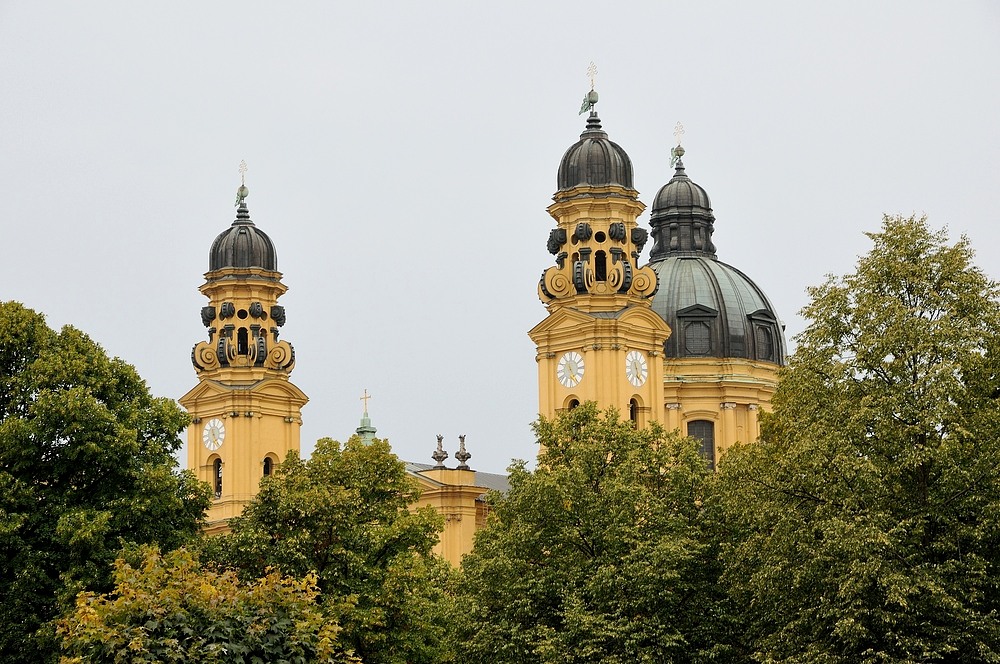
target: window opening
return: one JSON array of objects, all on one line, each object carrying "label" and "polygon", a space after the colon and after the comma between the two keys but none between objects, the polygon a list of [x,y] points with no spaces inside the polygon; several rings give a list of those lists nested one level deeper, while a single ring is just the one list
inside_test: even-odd
[{"label": "window opening", "polygon": [[245,328],[239,328],[237,335],[237,353],[240,355],[244,355],[248,354],[248,330]]},{"label": "window opening", "polygon": [[218,499],[222,497],[222,460],[217,458],[214,462],[213,466],[214,468],[214,478],[215,498]]},{"label": "window opening", "polygon": [[265,457],[263,463],[263,476],[267,477],[272,474],[272,469],[273,462],[270,457]]},{"label": "window opening", "polygon": [[707,459],[710,468],[714,470],[715,454],[714,431],[714,423],[706,420],[696,420],[688,423],[687,428],[688,436],[700,440],[701,444],[700,452],[703,457]]},{"label": "window opening", "polygon": [[633,424],[638,425],[638,412],[639,408],[637,400],[633,398],[629,402],[629,418]]},{"label": "window opening", "polygon": [[603,251],[597,251],[595,255],[595,279],[598,281],[607,281],[607,266],[606,253]]}]

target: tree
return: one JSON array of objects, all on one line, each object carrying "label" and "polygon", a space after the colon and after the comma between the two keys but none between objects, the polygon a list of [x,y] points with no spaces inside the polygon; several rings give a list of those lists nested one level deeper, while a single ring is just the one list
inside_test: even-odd
[{"label": "tree", "polygon": [[745,607],[756,660],[771,662],[1000,662],[1000,468],[1000,310],[997,286],[972,264],[972,250],[966,237],[950,245],[944,232],[929,230],[925,219],[886,217],[880,232],[868,234],[874,245],[853,273],[809,290],[813,299],[803,312],[809,323],[775,393],[773,414],[763,420],[761,443],[733,450],[721,466],[722,496],[735,537],[725,552],[727,584],[737,605]]},{"label": "tree", "polygon": [[600,415],[590,402],[550,420],[541,419],[533,426],[542,449],[536,470],[530,472],[522,460],[510,468],[510,490],[506,495],[490,494],[492,512],[487,527],[478,533],[473,551],[463,562],[460,609],[463,617],[462,654],[466,662],[519,663],[523,662],[604,663],[726,661],[733,651],[726,644],[727,610],[715,584],[719,571],[715,546],[717,522],[709,489],[711,473],[695,442],[655,426],[637,431],[630,421],[621,421],[614,409]]},{"label": "tree", "polygon": [[341,649],[338,639],[339,626],[325,618],[316,601],[318,593],[312,574],[301,580],[272,573],[249,584],[242,584],[235,573],[202,570],[195,555],[182,548],[162,556],[155,548],[145,548],[140,565],[134,567],[121,558],[115,562],[114,592],[103,596],[92,592],[80,593],[73,613],[59,621],[64,664],[113,664],[117,662],[161,662],[209,664],[291,662],[351,663],[361,661]]},{"label": "tree", "polygon": [[451,601],[447,591],[452,569],[431,553],[442,525],[440,516],[431,508],[411,512],[408,507],[418,498],[418,487],[385,441],[376,440],[367,446],[355,435],[344,445],[329,439],[320,439],[310,460],[302,461],[293,452],[261,486],[260,491],[240,517],[230,520],[231,534],[206,541],[206,556],[245,575],[261,576],[270,568],[298,578],[315,573],[323,609],[344,628],[340,638],[367,664],[414,664],[449,661],[452,644],[448,637]]},{"label": "tree", "polygon": [[209,492],[188,473],[174,473],[174,453],[180,445],[178,434],[187,422],[186,416],[172,401],[153,398],[134,368],[119,359],[109,359],[97,344],[71,326],[57,333],[46,326],[43,316],[13,302],[0,304],[0,597],[0,660],[12,662],[45,662],[57,656],[51,621],[71,604],[78,591],[110,589],[111,564],[124,544],[158,543],[169,549],[191,539],[199,531]]}]

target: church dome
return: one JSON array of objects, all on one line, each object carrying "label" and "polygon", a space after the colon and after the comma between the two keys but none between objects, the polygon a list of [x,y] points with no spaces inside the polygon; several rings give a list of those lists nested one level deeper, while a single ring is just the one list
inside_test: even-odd
[{"label": "church dome", "polygon": [[715,219],[707,192],[687,176],[680,158],[683,152],[679,147],[675,175],[657,194],[651,213],[651,223],[654,246],[651,252],[650,266],[658,275],[658,289],[652,301],[652,307],[671,327],[672,332],[664,347],[666,358],[708,357],[739,358],[784,365],[786,348],[782,326],[769,300],[760,288],[741,271],[718,260],[712,237]]},{"label": "church dome", "polygon": [[633,171],[631,161],[624,149],[609,139],[607,133],[602,130],[601,122],[595,110],[590,112],[585,131],[581,134],[580,139],[565,152],[560,163],[557,179],[559,191],[564,191],[580,186],[598,186],[617,185],[631,189],[633,185]]},{"label": "church dome", "polygon": [[220,234],[213,243],[210,252],[210,271],[228,268],[259,268],[277,272],[277,257],[273,242],[266,234],[255,226],[251,220],[245,201],[241,200],[237,213],[237,217],[229,229]]}]

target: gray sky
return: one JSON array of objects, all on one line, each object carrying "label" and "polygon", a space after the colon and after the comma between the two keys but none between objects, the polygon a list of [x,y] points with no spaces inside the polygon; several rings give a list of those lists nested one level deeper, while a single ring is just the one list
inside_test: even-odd
[{"label": "gray sky", "polygon": [[312,399],[304,410],[303,447],[324,435],[344,440],[359,423],[362,389],[369,389],[372,422],[404,459],[429,462],[438,432],[454,454],[458,434],[467,434],[474,469],[502,471],[511,458],[536,454],[529,425],[537,414],[537,374],[528,330],[546,315],[536,296],[537,278],[552,261],[545,248],[558,161],[584,128],[578,112],[590,60],[596,61],[603,127],[631,155],[642,200],[648,204],[668,177],[674,123],[684,121],[687,172],[713,198],[719,259],[741,268],[768,293],[792,336],[801,329],[806,287],[850,269],[885,213],[928,213],[932,224],[969,235],[986,272],[1000,278],[1000,4],[993,2],[730,2],[564,2],[0,2],[0,299],[15,299],[47,314],[50,325],[73,324],[137,367],[156,394],[176,398],[196,384],[189,349],[202,338],[200,286],[211,241],[233,221],[239,161],[247,159],[251,217],[275,242],[287,292],[284,336],[298,351],[293,379]]}]

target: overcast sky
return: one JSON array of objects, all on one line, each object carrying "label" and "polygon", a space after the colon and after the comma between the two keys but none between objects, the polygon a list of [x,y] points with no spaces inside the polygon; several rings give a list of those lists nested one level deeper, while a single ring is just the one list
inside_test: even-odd
[{"label": "overcast sky", "polygon": [[801,330],[806,287],[851,269],[885,213],[928,214],[932,225],[970,236],[982,268],[1000,278],[1000,2],[947,2],[644,2],[70,2],[0,1],[0,299],[15,299],[46,314],[52,327],[71,323],[138,368],[155,394],[177,398],[197,383],[189,350],[207,335],[200,322],[201,286],[212,240],[232,222],[240,159],[247,160],[251,218],[274,239],[286,286],[284,336],[298,351],[292,380],[312,398],[304,410],[303,447],[323,435],[345,440],[359,424],[362,389],[369,389],[372,422],[404,459],[429,462],[438,432],[452,454],[465,433],[475,469],[501,472],[512,457],[533,458],[535,447],[529,425],[537,413],[537,368],[527,331],[547,314],[535,295],[538,276],[553,262],[544,245],[553,222],[547,214],[560,157],[585,127],[578,112],[590,61],[597,64],[598,109],[606,130],[632,157],[639,196],[648,204],[668,178],[674,123],[684,122],[687,173],[713,198],[719,259],[742,269],[768,293],[791,336]]}]

